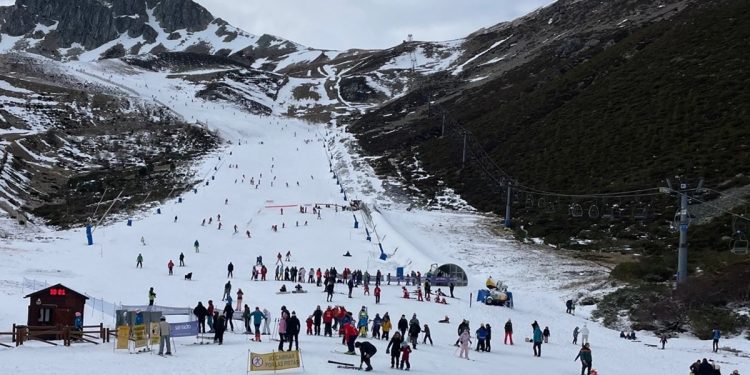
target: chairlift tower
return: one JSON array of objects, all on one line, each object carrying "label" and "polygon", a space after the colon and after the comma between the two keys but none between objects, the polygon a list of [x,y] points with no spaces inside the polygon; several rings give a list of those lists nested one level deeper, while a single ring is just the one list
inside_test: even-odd
[{"label": "chairlift tower", "polygon": [[[416,72],[417,60],[415,52],[416,48],[411,48],[409,54],[409,56],[411,65],[410,70],[409,89],[414,89],[414,83],[416,80]],[[410,48],[413,41],[413,34],[408,34],[407,38],[407,42]]]},{"label": "chairlift tower", "polygon": [[679,199],[680,204],[679,219],[679,237],[678,258],[677,285],[684,283],[687,279],[688,253],[688,239],[687,235],[690,222],[690,215],[688,210],[689,200],[689,193],[702,189],[703,183],[702,177],[693,189],[688,183],[680,181],[676,189],[672,187],[671,181],[667,179],[668,191],[671,193],[676,193]]}]

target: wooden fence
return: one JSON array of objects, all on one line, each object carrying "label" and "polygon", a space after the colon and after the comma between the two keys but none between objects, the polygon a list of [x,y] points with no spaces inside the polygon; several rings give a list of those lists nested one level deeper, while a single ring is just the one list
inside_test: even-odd
[{"label": "wooden fence", "polygon": [[[111,335],[110,328],[105,328],[101,322],[99,325],[95,325],[83,326],[81,331],[77,331],[73,327],[65,325],[45,326],[35,326],[19,325],[13,324],[11,332],[0,332],[0,337],[5,336],[11,336],[11,341],[17,346],[21,345],[25,342],[33,340],[42,342],[56,347],[59,343],[53,342],[62,340],[64,346],[70,346],[72,342],[86,342],[99,345],[99,339],[103,343],[108,342]],[[0,342],[0,346],[7,347],[13,346]]]}]

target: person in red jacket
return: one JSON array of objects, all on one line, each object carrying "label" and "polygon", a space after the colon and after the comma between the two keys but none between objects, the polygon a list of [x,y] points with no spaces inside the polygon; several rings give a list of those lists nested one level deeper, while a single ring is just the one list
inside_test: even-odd
[{"label": "person in red jacket", "polygon": [[167,265],[168,267],[168,269],[169,275],[173,275],[173,270],[174,264],[172,260],[170,260]]},{"label": "person in red jacket", "polygon": [[333,309],[332,311],[331,306],[328,306],[322,317],[324,325],[324,336],[327,336],[332,337],[332,324],[334,316]]},{"label": "person in red jacket", "polygon": [[306,332],[307,335],[312,335],[313,318],[311,314],[307,319],[306,322],[307,331]]},{"label": "person in red jacket", "polygon": [[402,286],[403,298],[407,299],[411,298],[409,296],[409,293],[405,286],[403,288]]},{"label": "person in red jacket", "polygon": [[402,343],[401,352],[402,356],[401,360],[400,369],[404,371],[404,366],[406,366],[406,371],[410,371],[410,364],[409,357],[410,359],[410,354],[412,351],[408,343],[404,342]]},{"label": "person in red jacket", "polygon": [[347,354],[356,354],[354,344],[359,334],[358,330],[354,326],[352,321],[344,325],[344,336],[348,349]]},{"label": "person in red jacket", "polygon": [[378,304],[379,304],[380,301],[381,291],[380,287],[376,285],[376,286],[374,289],[375,303]]},{"label": "person in red jacket", "polygon": [[423,301],[423,295],[421,287],[418,287],[416,293],[417,291],[417,300],[419,301]]}]

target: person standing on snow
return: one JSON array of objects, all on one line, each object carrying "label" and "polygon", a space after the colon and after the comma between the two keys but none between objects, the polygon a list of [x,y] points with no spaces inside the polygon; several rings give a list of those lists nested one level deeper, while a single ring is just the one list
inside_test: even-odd
[{"label": "person standing on snow", "polygon": [[485,325],[486,333],[485,346],[485,350],[486,352],[490,352],[491,350],[491,333],[492,333],[490,324],[489,323]]},{"label": "person standing on snow", "polygon": [[137,261],[136,268],[142,268],[143,266],[143,257],[141,253],[139,253],[139,255],[137,257]]},{"label": "person standing on snow", "polygon": [[223,344],[223,336],[226,329],[226,320],[224,316],[217,313],[215,313],[216,317],[214,324],[214,330],[215,332],[214,341],[221,345]]},{"label": "person standing on snow", "polygon": [[236,302],[236,306],[238,306],[234,309],[237,311],[239,311],[242,305],[242,304],[244,293],[243,294],[241,287],[236,293],[237,298]]},{"label": "person standing on snow", "polygon": [[510,341],[510,345],[513,345],[513,339],[512,337],[513,331],[511,319],[510,320],[509,318],[504,327],[505,335],[504,340],[504,344],[508,346],[508,341]]},{"label": "person standing on snow", "polygon": [[233,278],[233,274],[234,266],[232,262],[230,262],[227,267],[227,272],[228,270],[227,277],[228,278]]},{"label": "person standing on snow", "polygon": [[292,351],[292,343],[296,344],[295,345],[295,350],[299,351],[299,347],[298,338],[301,327],[301,323],[297,317],[295,311],[292,311],[291,316],[287,321],[287,328],[286,333],[287,339],[289,343],[289,347],[287,351]]},{"label": "person standing on snow", "polygon": [[433,346],[433,342],[431,336],[430,330],[427,324],[424,324],[423,330],[424,334],[423,340],[423,344],[427,344],[426,343],[428,339],[430,341],[430,345]]},{"label": "person standing on snow", "polygon": [[245,327],[245,334],[252,334],[251,326],[250,324],[252,317],[252,313],[248,305],[246,304],[245,303],[242,316]]},{"label": "person standing on snow", "polygon": [[410,371],[410,354],[412,351],[408,344],[406,343],[402,343],[401,350],[401,362],[400,369],[404,371],[404,366],[406,366],[406,371]]},{"label": "person standing on snow", "polygon": [[323,315],[323,312],[320,306],[321,305],[318,305],[312,316],[313,316],[314,335],[319,336],[321,333],[321,323]]},{"label": "person standing on snow", "polygon": [[380,303],[381,290],[380,286],[376,284],[374,291],[375,303],[378,304]]},{"label": "person standing on snow", "polygon": [[578,340],[578,336],[579,332],[580,332],[579,327],[576,326],[573,331],[573,339],[572,343],[575,344],[577,344]]},{"label": "person standing on snow", "polygon": [[460,348],[459,357],[462,358],[469,359],[468,355],[469,351],[469,345],[471,344],[470,335],[468,328],[463,330],[459,337]]},{"label": "person standing on snow", "polygon": [[[167,355],[171,355],[171,338],[170,340],[171,335],[170,326],[168,322],[166,322],[166,317],[162,316],[158,325],[159,333],[160,337],[159,350],[158,354],[161,355],[166,354]],[[164,350],[165,342],[167,350],[166,353],[162,350]]]},{"label": "person standing on snow", "polygon": [[391,368],[399,368],[400,349],[403,342],[402,337],[399,332],[395,332],[393,336],[389,342],[387,346],[386,353],[391,353]]},{"label": "person standing on snow", "polygon": [[543,329],[543,340],[545,344],[547,344],[550,336],[550,332],[548,327],[545,327],[544,331]]},{"label": "person standing on snow", "polygon": [[168,273],[169,275],[173,275],[173,270],[174,264],[172,260],[170,259],[167,265],[168,267]]},{"label": "person standing on snow", "polygon": [[348,289],[348,298],[352,298],[352,293],[354,285],[354,276],[350,277],[347,283]]},{"label": "person standing on snow", "polygon": [[206,329],[206,317],[208,314],[207,308],[202,305],[202,302],[199,301],[197,306],[195,307],[193,311],[194,315],[198,318],[199,326],[199,332],[201,333],[205,333]]},{"label": "person standing on snow", "polygon": [[585,344],[589,342],[588,337],[589,339],[589,330],[586,323],[584,323],[583,327],[580,331],[582,338],[582,344]]},{"label": "person standing on snow", "polygon": [[409,323],[409,340],[416,351],[418,340],[418,336],[421,331],[421,327],[419,321],[416,316],[414,313]]},{"label": "person standing on snow", "polygon": [[392,328],[392,323],[389,314],[386,312],[383,317],[382,330],[382,338],[383,340],[387,340],[389,339],[389,335]]},{"label": "person standing on snow", "polygon": [[542,331],[536,321],[532,324],[533,332],[533,348],[534,356],[541,357],[541,348],[543,340],[542,335]]},{"label": "person standing on snow", "polygon": [[712,331],[712,349],[714,353],[718,352],[719,348],[719,341],[721,337],[721,333],[718,327],[715,327]]},{"label": "person standing on snow", "polygon": [[214,316],[215,308],[212,300],[208,300],[207,314],[207,321],[209,328],[209,333],[213,333],[215,332],[214,327]]},{"label": "person standing on snow", "polygon": [[323,314],[324,332],[324,336],[327,336],[332,337],[332,323],[334,318],[334,314],[332,309],[330,305],[329,305],[326,310]]},{"label": "person standing on snow", "polygon": [[283,346],[285,342],[287,330],[287,321],[289,317],[286,312],[286,310],[282,309],[281,316],[278,323],[279,342],[278,351],[284,351]]},{"label": "person standing on snow", "polygon": [[[264,317],[263,313],[258,309],[260,308],[256,306],[255,310],[251,313],[255,330],[255,341],[257,342],[261,342],[261,332],[260,327],[262,320],[263,322]],[[266,323],[266,327],[267,325],[269,323]]]},{"label": "person standing on snow", "polygon": [[181,252],[179,256],[179,265],[180,267],[184,267],[185,265],[184,259],[185,257],[183,253]]},{"label": "person standing on snow", "polygon": [[484,324],[480,324],[480,328],[476,331],[477,345],[475,350],[478,351],[486,351],[486,347],[485,343],[487,332]]},{"label": "person standing on snow", "polygon": [[231,288],[231,284],[228,280],[224,287],[224,293],[222,299],[222,301],[224,301],[228,298],[230,298]]},{"label": "person standing on snow", "polygon": [[346,354],[355,354],[355,342],[358,335],[358,331],[354,326],[354,322],[348,322],[344,324],[343,323],[344,338],[343,338],[347,346],[348,350]]},{"label": "person standing on snow", "polygon": [[269,323],[271,319],[270,311],[264,308],[263,310],[264,324],[263,331],[262,335],[268,335],[270,334],[270,330]]},{"label": "person standing on snow", "polygon": [[156,297],[156,294],[153,287],[150,287],[148,294],[149,304],[149,306],[153,306],[154,305],[154,301]]},{"label": "person standing on snow", "polygon": [[195,253],[199,253],[199,241],[197,240],[196,239],[194,243]]},{"label": "person standing on snow", "polygon": [[585,343],[574,360],[575,361],[580,358],[582,367],[581,370],[581,375],[583,375],[585,369],[587,374],[590,375],[592,363],[592,356],[590,348],[588,343]]},{"label": "person standing on snow", "polygon": [[226,324],[230,327],[232,332],[234,331],[233,324],[233,315],[235,311],[232,306],[231,302],[228,302],[225,307],[223,311],[223,312],[226,317]]}]

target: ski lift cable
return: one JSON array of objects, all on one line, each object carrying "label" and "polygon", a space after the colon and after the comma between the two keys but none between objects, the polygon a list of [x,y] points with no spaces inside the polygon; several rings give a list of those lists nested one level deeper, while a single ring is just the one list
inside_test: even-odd
[{"label": "ski lift cable", "polygon": [[[689,195],[689,199],[694,200],[700,203],[715,209],[723,213],[745,221],[750,222],[750,218],[734,213],[723,208],[719,206],[697,198]],[[673,189],[670,191],[680,195],[686,195],[686,192],[678,191]]]},{"label": "ski lift cable", "polygon": [[736,196],[729,194],[713,189],[704,187],[703,190],[710,191],[708,192],[713,192],[728,198],[739,201],[745,204],[750,204],[750,201],[747,200],[740,197],[741,196]]}]

